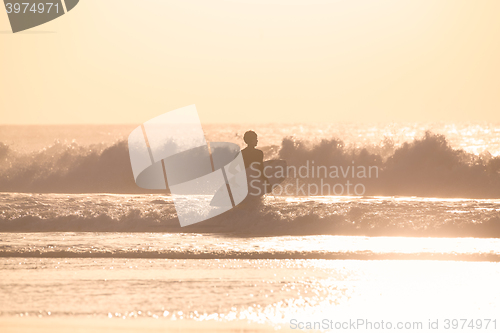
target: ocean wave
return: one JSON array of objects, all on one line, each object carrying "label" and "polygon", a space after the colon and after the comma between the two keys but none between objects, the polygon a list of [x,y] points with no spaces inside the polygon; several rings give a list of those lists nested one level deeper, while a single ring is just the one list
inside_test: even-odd
[{"label": "ocean wave", "polygon": [[[290,166],[294,166],[298,169],[309,161],[315,165],[316,175],[322,171],[322,179],[310,177],[299,179],[307,184],[316,183],[320,189],[323,183],[332,185],[341,184],[344,190],[347,180],[352,184],[351,194],[360,194],[353,189],[357,183],[364,185],[362,195],[441,197],[458,198],[500,198],[500,157],[493,157],[487,153],[476,155],[451,147],[444,136],[426,132],[424,136],[395,148],[390,140],[385,140],[379,147],[357,148],[346,148],[343,142],[337,139],[323,140],[318,144],[311,146],[302,141],[296,141],[291,138],[284,138],[279,155],[280,159],[285,159]],[[317,168],[326,165],[328,173]],[[341,170],[333,174],[332,178],[329,173],[333,170]],[[373,174],[367,171],[373,167]]]},{"label": "ocean wave", "polygon": [[38,151],[27,154],[20,154],[10,149],[7,145],[0,146],[0,191],[7,192],[71,193],[98,192],[123,193],[144,193],[147,192],[137,187],[133,178],[126,141],[121,141],[107,147],[101,145],[81,146],[74,142],[69,144],[56,141],[53,145]]},{"label": "ocean wave", "polygon": [[[341,139],[324,140],[315,144],[287,137],[282,142],[281,147],[263,147],[264,151],[272,151],[280,158],[286,160],[289,166],[299,168],[309,163],[321,166],[343,168],[376,167],[377,173],[369,177],[359,177],[349,171],[337,178],[325,177],[324,182],[333,185],[350,181],[363,184],[363,195],[388,195],[442,197],[493,198],[500,198],[500,157],[493,157],[487,153],[476,155],[452,148],[444,136],[428,132],[422,137],[397,147],[387,138],[381,144],[358,148],[347,147]],[[141,189],[134,183],[126,141],[120,141],[110,146],[97,145],[81,146],[76,143],[65,143],[57,142],[47,148],[27,154],[18,153],[5,144],[0,143],[0,192],[52,193],[155,193],[155,191]],[[320,183],[319,177],[302,177],[291,174],[284,184],[290,184],[292,189],[297,179],[306,184]]]},{"label": "ocean wave", "polygon": [[211,219],[189,226],[181,228],[175,212],[174,203],[165,196],[147,195],[69,195],[41,194],[34,196],[27,194],[3,194],[0,209],[0,232],[150,232],[185,233],[212,233],[235,234],[243,236],[323,235],[446,237],[480,237],[493,238],[500,237],[500,203],[494,200],[450,200],[381,197],[371,198],[336,198],[332,197],[304,198],[271,197],[250,206],[237,207]]},{"label": "ocean wave", "polygon": [[[288,219],[282,217],[277,214],[265,213],[258,216],[253,216],[251,221],[242,215],[224,216],[224,218],[213,218],[195,225],[181,228],[177,218],[163,220],[150,217],[141,217],[129,215],[116,219],[103,215],[92,218],[86,218],[72,215],[47,219],[43,219],[39,217],[27,216],[8,220],[0,219],[0,232],[162,232],[185,233],[225,233],[239,235],[243,237],[258,236],[309,235],[385,236],[438,237],[475,237],[500,238],[500,218],[491,218],[480,223],[460,223],[448,222],[431,225],[423,224],[416,226],[420,221],[411,221],[407,224],[394,223],[386,217],[366,217],[355,222],[346,216],[336,215],[321,217],[315,214]],[[355,213],[351,210],[349,214]]]},{"label": "ocean wave", "polygon": [[246,252],[236,251],[205,252],[187,251],[95,251],[91,250],[85,251],[18,251],[0,250],[0,257],[23,258],[111,258],[116,259],[120,258],[127,259],[236,259],[256,260],[261,259],[278,259],[282,260],[291,259],[318,259],[341,260],[432,260],[479,261],[500,262],[500,255],[493,253],[436,253],[432,252],[410,253],[374,253],[370,251],[354,252],[321,252],[299,251]]}]

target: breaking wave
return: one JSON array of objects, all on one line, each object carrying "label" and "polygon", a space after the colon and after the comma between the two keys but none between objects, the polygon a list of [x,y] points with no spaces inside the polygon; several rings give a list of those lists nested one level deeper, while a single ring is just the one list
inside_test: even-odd
[{"label": "breaking wave", "polygon": [[107,148],[100,145],[94,145],[86,147],[73,143],[68,144],[57,142],[50,146],[39,151],[28,154],[18,154],[5,145],[0,144],[0,192],[69,193],[86,193],[98,192],[121,193],[142,193],[146,192],[136,186],[133,178],[126,141],[121,141]]},{"label": "breaking wave", "polygon": [[[489,198],[500,198],[500,157],[493,157],[487,153],[476,155],[452,148],[444,136],[427,132],[424,136],[397,147],[388,138],[379,145],[361,148],[347,147],[341,139],[324,140],[315,144],[289,137],[284,139],[280,147],[264,147],[267,157],[285,159],[289,166],[301,167],[309,161],[316,165],[344,167],[377,167],[377,177],[358,178],[350,172],[339,179],[328,178],[324,181],[333,184],[350,180],[361,182],[365,188],[364,195],[446,197]],[[61,193],[155,193],[150,190],[143,190],[137,187],[133,179],[126,141],[121,141],[109,146],[98,145],[81,146],[76,143],[56,143],[39,151],[26,154],[19,153],[0,142],[0,192]],[[301,182],[314,183],[319,179],[308,178],[301,178]],[[289,184],[295,179],[287,179]]]},{"label": "breaking wave", "polygon": [[154,195],[84,195],[26,194],[3,194],[0,206],[0,232],[145,232],[238,234],[243,236],[325,235],[444,237],[477,237],[500,238],[500,202],[494,200],[399,198],[384,197],[370,198],[303,198],[271,197],[253,206],[238,207],[208,220],[189,226],[181,228],[175,212],[173,202],[167,198]]}]

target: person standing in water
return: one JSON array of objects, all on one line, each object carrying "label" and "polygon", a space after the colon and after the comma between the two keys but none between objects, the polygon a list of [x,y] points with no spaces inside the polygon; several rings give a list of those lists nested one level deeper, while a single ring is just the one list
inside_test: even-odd
[{"label": "person standing in water", "polygon": [[[255,148],[258,143],[258,138],[255,132],[250,130],[244,133],[244,141],[248,146],[241,151],[247,173],[248,181],[250,182],[256,179],[260,179],[262,183],[262,186],[267,187],[269,182],[267,178],[264,174],[263,157],[263,152],[260,150]],[[268,192],[265,189],[264,192]]]}]

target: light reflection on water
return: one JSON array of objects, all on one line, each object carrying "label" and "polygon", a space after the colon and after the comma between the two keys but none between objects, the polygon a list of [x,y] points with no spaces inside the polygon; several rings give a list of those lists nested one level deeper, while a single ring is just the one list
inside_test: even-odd
[{"label": "light reflection on water", "polygon": [[252,260],[90,259],[68,258],[62,259],[4,258],[0,260],[2,272],[0,295],[0,313],[4,316],[86,316],[131,318],[140,317],[201,320],[231,320],[242,319],[254,322],[288,323],[290,318],[328,316],[343,310],[355,309],[361,315],[364,310],[393,312],[403,307],[409,312],[453,310],[460,311],[498,311],[500,290],[497,286],[500,276],[500,264],[488,262],[412,261],[297,260]]},{"label": "light reflection on water", "polygon": [[223,259],[226,254],[236,253],[244,257],[257,253],[273,255],[283,253],[343,253],[408,254],[431,253],[460,254],[483,254],[500,255],[500,238],[440,238],[410,237],[376,237],[323,235],[309,236],[251,237],[237,237],[229,235],[207,234],[139,233],[67,233],[0,233],[0,251],[9,251],[15,253],[32,253],[37,250],[41,253],[82,254],[101,253],[118,254],[132,258],[137,255],[154,258],[159,255],[173,253],[180,256],[184,254],[213,254]]}]

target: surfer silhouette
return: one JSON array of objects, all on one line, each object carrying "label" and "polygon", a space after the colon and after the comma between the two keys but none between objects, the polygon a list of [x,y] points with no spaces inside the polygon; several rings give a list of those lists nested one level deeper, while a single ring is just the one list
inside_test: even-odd
[{"label": "surfer silhouette", "polygon": [[[286,161],[282,160],[272,160],[264,161],[264,155],[262,151],[256,148],[258,141],[257,134],[253,131],[247,131],[244,135],[243,139],[247,145],[247,147],[238,152],[235,158],[242,154],[245,170],[247,184],[248,194],[235,208],[251,211],[264,202],[263,197],[267,194],[272,194],[273,189],[286,179],[285,173],[286,167]],[[211,201],[210,205],[221,207],[228,204],[223,195],[226,191],[218,190]],[[228,170],[230,175],[234,175],[241,171],[241,159],[239,162],[231,163]],[[235,184],[238,186],[244,185],[242,184]],[[266,171],[267,175],[265,175],[264,170]]]},{"label": "surfer silhouette", "polygon": [[247,173],[248,180],[251,181],[257,179],[261,181],[263,186],[267,186],[268,182],[267,178],[264,174],[264,169],[263,152],[260,150],[255,148],[258,143],[258,135],[252,130],[245,132],[244,137],[244,141],[248,146],[241,151]]}]

